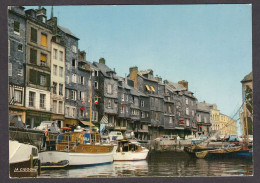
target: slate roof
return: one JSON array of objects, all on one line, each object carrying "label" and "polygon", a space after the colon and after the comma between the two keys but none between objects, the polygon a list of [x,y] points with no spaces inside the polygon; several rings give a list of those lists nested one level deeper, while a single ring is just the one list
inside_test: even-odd
[{"label": "slate roof", "polygon": [[185,87],[177,83],[175,83],[168,81],[169,82],[165,85],[167,86],[168,85],[171,89],[172,87],[173,91],[180,91],[187,90]]},{"label": "slate roof", "polygon": [[71,36],[74,37],[79,40],[79,38],[78,38],[68,29],[64,27],[58,25],[58,28],[62,31]]},{"label": "slate roof", "polygon": [[243,83],[244,82],[252,81],[253,79],[253,75],[251,71],[249,74],[245,76],[241,82]]},{"label": "slate roof", "polygon": [[204,102],[203,102],[197,102],[197,111],[210,112],[210,105],[212,105]]},{"label": "slate roof", "polygon": [[99,69],[100,69],[100,70],[104,76],[108,77],[110,76],[106,73],[109,72],[115,72],[109,68],[109,67],[104,64],[96,62],[93,62],[93,65]]}]

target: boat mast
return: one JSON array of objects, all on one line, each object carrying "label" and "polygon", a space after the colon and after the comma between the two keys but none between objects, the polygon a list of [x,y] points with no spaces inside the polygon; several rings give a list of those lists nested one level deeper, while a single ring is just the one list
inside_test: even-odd
[{"label": "boat mast", "polygon": [[90,124],[89,122],[90,126],[90,132],[92,132],[92,122],[91,124],[92,120],[92,82],[91,84],[92,79],[92,75],[91,73],[89,80],[90,95]]}]

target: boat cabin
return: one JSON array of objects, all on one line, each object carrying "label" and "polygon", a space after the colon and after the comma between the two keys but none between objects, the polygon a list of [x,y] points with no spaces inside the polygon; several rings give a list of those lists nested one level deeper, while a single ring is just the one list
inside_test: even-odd
[{"label": "boat cabin", "polygon": [[118,143],[117,152],[127,152],[131,151],[134,152],[138,152],[142,151],[142,148],[138,142],[126,140],[122,140],[118,141]]},{"label": "boat cabin", "polygon": [[100,143],[100,138],[99,133],[95,132],[90,133],[84,132],[66,132],[68,133],[60,134],[57,139],[56,150],[59,151],[72,152],[91,153],[99,153],[110,152],[114,149],[112,145],[104,145]]}]

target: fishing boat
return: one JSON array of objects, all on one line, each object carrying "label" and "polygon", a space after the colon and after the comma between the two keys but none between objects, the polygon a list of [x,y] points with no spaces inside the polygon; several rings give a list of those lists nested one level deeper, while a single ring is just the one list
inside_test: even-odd
[{"label": "fishing boat", "polygon": [[117,150],[115,154],[114,155],[114,161],[129,161],[144,160],[146,159],[149,151],[147,148],[141,146],[137,141],[129,140],[119,140],[118,143]]},{"label": "fishing boat", "polygon": [[40,171],[39,160],[38,150],[36,146],[20,143],[17,141],[9,140],[9,160],[10,170],[9,170],[11,179],[12,178],[17,177],[36,177]]},{"label": "fishing boat", "polygon": [[66,160],[69,162],[69,166],[82,166],[102,164],[109,163],[113,163],[113,155],[117,147],[110,144],[101,144],[100,141],[99,134],[95,132],[84,132],[78,131],[80,132],[68,132],[59,135],[57,140],[56,147],[56,151],[48,151],[40,152],[40,159],[42,163],[53,162],[57,162]]}]

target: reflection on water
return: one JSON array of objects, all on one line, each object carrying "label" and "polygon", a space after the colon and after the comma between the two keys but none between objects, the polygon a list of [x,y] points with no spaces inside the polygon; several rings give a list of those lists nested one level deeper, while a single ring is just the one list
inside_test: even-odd
[{"label": "reflection on water", "polygon": [[108,164],[96,166],[85,167],[55,170],[43,170],[40,177],[63,177],[74,178],[97,177],[144,177],[165,176],[169,177],[192,176],[248,176],[253,174],[253,165],[252,160],[244,159],[197,159],[189,157],[186,153],[164,152],[162,153],[151,153],[147,160],[141,161],[119,161]]}]

